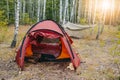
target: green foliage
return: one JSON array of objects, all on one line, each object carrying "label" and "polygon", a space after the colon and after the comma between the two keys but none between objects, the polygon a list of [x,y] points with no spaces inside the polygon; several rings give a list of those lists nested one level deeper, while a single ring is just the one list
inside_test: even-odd
[{"label": "green foliage", "polygon": [[22,18],[24,15],[24,19],[20,19],[20,23],[24,24],[25,25],[29,24],[30,22],[29,14],[27,13],[22,13]]},{"label": "green foliage", "polygon": [[0,13],[0,42],[3,42],[5,40],[7,32],[8,32],[7,23],[7,18],[6,20],[4,13],[5,15],[5,11],[3,10],[1,10]]},{"label": "green foliage", "polygon": [[[38,1],[39,0],[20,0],[20,17],[21,19],[20,23],[23,24],[31,24],[36,22],[37,17]],[[73,11],[75,12],[73,16],[75,17],[72,20],[72,22],[80,22],[80,24],[86,24],[88,23],[87,19],[88,21],[88,16],[86,14],[88,14],[89,8],[89,6],[86,7],[86,4],[89,3],[85,0],[84,0],[79,4],[79,0],[77,0],[75,4],[76,6],[76,10]],[[14,24],[15,16],[15,7],[16,1],[14,0],[1,0],[0,3],[0,11],[3,10],[5,11],[4,16],[6,17],[8,25],[9,24]],[[59,22],[59,16],[60,2],[61,0],[45,0],[47,1],[46,6],[45,20],[46,19],[52,19],[58,22]],[[74,5],[72,5],[74,0],[68,0],[68,3],[66,21],[70,21],[71,14],[71,10]],[[40,20],[44,19],[43,18],[43,14],[44,0],[40,0]],[[115,18],[110,18],[113,19],[112,22],[114,21],[114,25],[115,23],[119,25],[120,25],[120,20],[119,15],[116,15],[118,12],[116,12],[114,17]],[[99,21],[101,17],[102,14],[98,7],[98,9],[96,11],[95,22]],[[106,14],[105,21],[106,19],[105,23],[109,24],[110,20],[111,19],[107,17],[110,17],[110,13],[107,12]],[[62,7],[63,7],[62,12],[64,15],[65,1],[66,0],[62,0]],[[28,16],[26,16],[27,19],[23,21],[22,20],[23,20],[22,17],[23,19],[22,15],[24,14]],[[82,11],[79,14],[78,12],[79,8],[78,4],[79,5],[81,6],[82,6],[80,10]],[[77,16],[79,16],[80,14],[81,19],[77,21]],[[94,16],[92,13],[91,19],[92,21]],[[92,12],[93,14],[95,10],[93,10],[93,12]],[[98,0],[98,4],[100,1]],[[94,1],[93,1],[94,3],[96,2]],[[116,0],[115,2],[117,2]],[[86,15],[86,17],[84,16]],[[84,10],[85,9],[87,10]],[[62,16],[63,18],[63,15]],[[120,31],[120,28],[119,29]]]},{"label": "green foliage", "polygon": [[120,24],[118,27],[118,31],[120,31]]},{"label": "green foliage", "polygon": [[[1,21],[6,21],[8,25],[9,24],[13,24],[14,22],[14,15],[15,17],[14,12],[15,14],[14,9],[15,11],[14,6],[15,0],[2,0],[0,2],[0,14],[2,10],[3,12],[3,17],[5,17],[4,20],[2,19],[4,18],[0,18],[0,22]],[[7,6],[7,1],[8,1],[8,5]],[[0,15],[0,17],[1,17],[1,16]]]},{"label": "green foliage", "polygon": [[120,44],[120,40],[118,40],[117,43]]},{"label": "green foliage", "polygon": [[84,24],[83,25],[87,23],[86,19],[85,18],[81,18],[80,20],[80,24]]},{"label": "green foliage", "polygon": [[52,0],[47,0],[46,7],[46,19],[52,19],[58,22],[59,22],[59,0],[54,1]]},{"label": "green foliage", "polygon": [[112,56],[120,56],[120,50],[118,45],[115,45],[110,48],[110,52]]},{"label": "green foliage", "polygon": [[7,25],[7,20],[4,15],[4,11],[0,11],[0,27],[3,27]]},{"label": "green foliage", "polygon": [[115,32],[117,33],[115,34],[117,38],[119,38],[120,40],[120,31],[117,31],[119,32]]},{"label": "green foliage", "polygon": [[[113,64],[117,67],[118,73],[118,75],[120,75],[120,41],[119,39],[117,43],[116,41],[110,49],[110,53],[113,58],[112,59]],[[119,80],[120,78],[120,76],[115,76],[114,79],[115,80]],[[119,41],[119,45],[118,43]],[[110,76],[111,78],[111,75]]]}]

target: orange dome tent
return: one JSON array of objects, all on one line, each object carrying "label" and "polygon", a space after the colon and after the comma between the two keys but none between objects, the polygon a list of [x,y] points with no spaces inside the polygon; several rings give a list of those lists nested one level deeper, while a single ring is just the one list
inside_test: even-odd
[{"label": "orange dome tent", "polygon": [[73,42],[71,39],[61,26],[62,25],[57,24],[55,21],[51,20],[43,20],[45,21],[41,21],[31,27],[26,34],[18,50],[17,49],[16,61],[20,68],[23,69],[24,65],[24,61],[26,57],[32,56],[34,53],[45,54],[49,54],[54,56],[56,60],[61,59],[63,59],[70,58],[72,63],[74,64],[72,65],[76,68],[78,67],[80,63],[80,59],[77,55],[73,50],[71,46],[71,45]]}]

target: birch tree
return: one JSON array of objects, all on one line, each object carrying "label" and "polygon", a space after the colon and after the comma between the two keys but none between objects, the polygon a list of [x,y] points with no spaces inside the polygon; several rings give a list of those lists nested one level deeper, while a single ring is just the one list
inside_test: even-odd
[{"label": "birch tree", "polygon": [[64,25],[66,20],[66,16],[68,5],[68,0],[65,0],[65,4],[64,15],[63,19],[63,23]]},{"label": "birch tree", "polygon": [[78,22],[77,21],[77,16],[78,4],[78,0],[75,0],[75,9],[74,13],[75,11],[74,19],[74,23]]},{"label": "birch tree", "polygon": [[[118,7],[116,17],[116,19],[117,23],[119,19],[120,21],[120,18],[117,16],[120,16],[120,5],[118,5]],[[118,1],[119,2],[120,4],[120,1]],[[119,24],[120,24],[120,23],[119,22]]]},{"label": "birch tree", "polygon": [[92,25],[91,34],[92,34],[95,26],[94,26],[96,18],[97,5],[97,0],[95,0],[95,5],[93,14],[93,18]]},{"label": "birch tree", "polygon": [[[106,14],[107,10],[106,12],[107,8],[105,6],[104,4],[102,11],[102,21],[101,32],[100,31],[101,35],[104,29],[105,22]],[[104,1],[105,3],[105,0]]]},{"label": "birch tree", "polygon": [[9,0],[7,0],[7,18],[9,21]]},{"label": "birch tree", "polygon": [[[77,0],[73,0],[72,3],[71,13],[70,17],[70,21],[73,22],[74,18],[75,8],[75,1]],[[79,12],[79,14],[80,14],[80,13]],[[80,18],[80,15],[79,16]]]},{"label": "birch tree", "polygon": [[57,14],[56,5],[56,0],[54,0],[54,6],[55,10],[54,11],[54,19],[56,22],[56,12]]},{"label": "birch tree", "polygon": [[[79,0],[78,9],[78,23],[80,22],[81,14],[81,10],[82,12],[81,7],[82,0]],[[73,0],[73,1],[74,1],[75,0]]]},{"label": "birch tree", "polygon": [[110,20],[109,25],[113,24],[112,23],[113,17],[114,7],[114,3],[113,5],[114,1],[115,0],[112,0],[111,7],[110,16]]},{"label": "birch tree", "polygon": [[61,24],[62,22],[62,0],[60,0],[60,6],[59,4],[60,8],[59,11],[60,19],[61,20],[59,20]]},{"label": "birch tree", "polygon": [[18,1],[14,4],[16,5],[15,8],[15,27],[14,36],[13,40],[11,44],[11,48],[15,47],[16,45],[18,32],[19,26],[19,14],[20,4],[20,0],[16,0]]},{"label": "birch tree", "polygon": [[38,5],[37,16],[37,22],[39,22],[40,18],[40,0],[38,0]]},{"label": "birch tree", "polygon": [[40,20],[44,19],[43,18],[43,0],[40,0]]},{"label": "birch tree", "polygon": [[92,6],[92,0],[89,0],[89,7],[88,18],[89,26],[91,26],[91,18]]},{"label": "birch tree", "polygon": [[102,21],[98,22],[98,31],[96,37],[96,39],[99,39],[100,33],[101,22]]},{"label": "birch tree", "polygon": [[88,8],[87,10],[88,6],[87,8],[87,2],[85,0],[85,5],[84,16],[85,20],[87,18],[87,14]]},{"label": "birch tree", "polygon": [[43,13],[43,19],[45,19],[46,9],[46,0],[44,0],[44,4]]},{"label": "birch tree", "polygon": [[25,17],[25,12],[26,2],[27,1],[23,0],[23,12],[22,10],[23,14],[22,16],[23,20],[22,18],[23,22]]},{"label": "birch tree", "polygon": [[93,28],[94,26],[96,17],[97,5],[97,0],[95,0],[95,4],[93,16],[93,22],[92,20],[93,24]]},{"label": "birch tree", "polygon": [[29,0],[29,5],[28,3],[29,8],[28,6],[29,10],[28,8],[30,18],[32,18],[32,0]]}]

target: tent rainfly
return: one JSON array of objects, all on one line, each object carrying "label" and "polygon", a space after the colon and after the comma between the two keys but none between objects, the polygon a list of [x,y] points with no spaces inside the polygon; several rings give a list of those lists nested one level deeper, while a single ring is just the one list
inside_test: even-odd
[{"label": "tent rainfly", "polygon": [[[22,43],[21,44],[17,50],[16,61],[18,65],[21,69],[22,71],[24,67],[24,61],[28,58],[32,56],[37,53],[38,54],[45,55],[49,55],[44,59],[57,60],[66,59],[70,59],[73,64],[74,68],[77,68],[80,64],[80,59],[77,55],[75,51],[72,49],[71,44],[74,42],[71,39],[61,26],[62,25],[57,24],[55,21],[51,20],[45,20],[41,21],[32,26],[28,31],[23,39]],[[49,57],[52,56],[54,57]]]}]

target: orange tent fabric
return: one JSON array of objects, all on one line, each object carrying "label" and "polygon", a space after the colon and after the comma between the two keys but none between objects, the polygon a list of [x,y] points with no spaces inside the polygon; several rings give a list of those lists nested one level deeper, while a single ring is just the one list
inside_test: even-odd
[{"label": "orange tent fabric", "polygon": [[[41,21],[32,26],[27,32],[24,38],[23,39],[23,40],[20,47],[19,48],[17,52],[16,59],[16,61],[20,68],[23,69],[24,67],[24,62],[25,58],[31,56],[35,53],[44,54],[49,54],[54,56],[56,60],[57,59],[61,59],[70,58],[72,63],[73,63],[74,67],[77,68],[80,64],[80,59],[77,55],[73,50],[71,46],[71,45],[73,42],[71,38],[69,36],[64,30],[61,26],[62,25],[57,24],[55,21],[51,20],[44,20],[42,21]],[[55,39],[61,42],[60,44],[56,42],[57,43],[41,43],[39,42],[43,40],[43,38],[50,39],[52,42]]]}]

